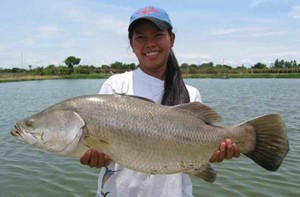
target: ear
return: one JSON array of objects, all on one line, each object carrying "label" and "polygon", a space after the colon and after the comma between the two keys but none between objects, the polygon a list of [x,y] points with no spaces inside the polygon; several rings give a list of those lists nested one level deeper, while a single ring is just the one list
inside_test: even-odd
[{"label": "ear", "polygon": [[170,36],[171,46],[171,48],[174,46],[175,40],[176,37],[174,33],[172,32]]}]

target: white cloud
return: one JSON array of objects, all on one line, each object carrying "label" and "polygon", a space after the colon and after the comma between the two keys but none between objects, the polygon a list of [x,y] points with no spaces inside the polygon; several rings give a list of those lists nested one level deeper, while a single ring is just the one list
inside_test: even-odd
[{"label": "white cloud", "polygon": [[95,31],[99,33],[101,31],[107,31],[112,32],[118,34],[127,34],[128,21],[126,21],[122,19],[114,17],[116,16],[105,15],[101,15],[103,16],[99,16],[92,22],[90,22]]},{"label": "white cloud", "polygon": [[250,59],[242,59],[238,61],[240,62],[240,63],[246,66],[247,65],[252,65],[253,63],[254,62]]},{"label": "white cloud", "polygon": [[217,35],[219,36],[235,34],[239,33],[239,34],[243,33],[242,34],[254,32],[259,32],[267,30],[265,29],[267,28],[255,27],[245,27],[241,28],[225,28],[217,30],[212,32],[213,35]]},{"label": "white cloud", "polygon": [[250,7],[255,7],[265,2],[267,0],[252,0],[251,3]]},{"label": "white cloud", "polygon": [[269,28],[261,27],[245,27],[243,28],[227,28],[217,30],[213,32],[212,31],[212,35],[220,36],[239,35],[255,37],[259,37],[274,36],[283,35],[287,33],[286,31],[275,31]]},{"label": "white cloud", "polygon": [[251,36],[256,37],[263,37],[272,36],[283,35],[287,33],[286,31],[268,31],[264,32],[260,32],[252,34]]},{"label": "white cloud", "polygon": [[231,28],[223,28],[225,29],[220,29],[213,32],[211,33],[214,35],[222,35],[220,36],[224,35],[227,35],[235,33],[239,31],[239,30]]},{"label": "white cloud", "polygon": [[282,58],[280,57],[285,58],[283,57],[287,58],[291,58],[295,56],[298,56],[300,52],[298,49],[298,51],[296,50],[291,50],[284,49],[280,50],[271,52],[258,53],[254,53],[249,56],[254,57],[258,57],[271,58],[275,59],[273,58]]},{"label": "white cloud", "polygon": [[298,19],[300,19],[300,5],[296,5],[292,7],[292,17]]},{"label": "white cloud", "polygon": [[39,33],[45,35],[45,34],[48,35],[53,35],[57,33],[58,31],[58,30],[57,26],[53,25],[44,25],[37,27],[38,34]]},{"label": "white cloud", "polygon": [[181,52],[178,50],[175,55],[176,55],[180,64],[185,62],[190,64],[193,63],[197,64],[204,63],[212,61],[212,57],[210,55],[201,53],[201,52],[198,53],[194,52],[190,52],[184,51],[186,52]]}]

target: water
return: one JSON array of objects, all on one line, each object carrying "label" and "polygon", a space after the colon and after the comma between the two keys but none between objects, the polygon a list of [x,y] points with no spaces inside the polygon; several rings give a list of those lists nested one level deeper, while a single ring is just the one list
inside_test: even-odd
[{"label": "water", "polygon": [[[185,82],[194,86],[201,91],[203,102],[215,108],[223,118],[223,125],[236,124],[260,115],[270,113],[277,113],[281,114],[286,124],[286,128],[290,142],[290,152],[277,172],[269,172],[263,169],[247,158],[243,156],[237,159],[225,161],[221,163],[213,164],[218,173],[216,182],[212,184],[196,178],[192,178],[195,196],[228,196],[233,197],[246,196],[266,196],[300,196],[300,134],[299,130],[300,126],[300,80],[295,79],[189,79]],[[90,197],[95,196],[99,169],[93,169],[81,165],[78,160],[56,156],[39,150],[33,147],[24,145],[10,136],[9,132],[15,122],[43,109],[64,99],[85,94],[97,94],[104,80],[47,80],[43,81],[15,82],[0,84],[0,193],[0,197],[14,196],[30,197],[41,196],[45,197],[76,196]]]}]

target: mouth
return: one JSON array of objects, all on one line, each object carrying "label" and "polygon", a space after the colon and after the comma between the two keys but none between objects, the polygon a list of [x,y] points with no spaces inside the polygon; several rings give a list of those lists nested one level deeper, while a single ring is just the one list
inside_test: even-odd
[{"label": "mouth", "polygon": [[23,134],[22,130],[18,124],[15,124],[13,130],[9,133],[12,133],[10,134],[18,138],[22,138],[23,137],[22,134]]},{"label": "mouth", "polygon": [[151,51],[153,52],[148,52],[144,54],[146,57],[152,59],[158,57],[159,53],[159,51]]}]

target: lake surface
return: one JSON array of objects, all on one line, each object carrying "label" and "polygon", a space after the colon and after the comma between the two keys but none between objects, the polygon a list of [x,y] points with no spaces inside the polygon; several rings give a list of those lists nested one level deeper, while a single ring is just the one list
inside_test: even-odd
[{"label": "lake surface", "polygon": [[[203,102],[216,109],[223,118],[222,124],[226,125],[237,124],[260,115],[271,113],[280,113],[285,121],[290,144],[290,151],[279,170],[275,172],[268,172],[244,156],[237,159],[229,160],[213,165],[218,173],[216,181],[212,184],[193,177],[194,193],[195,197],[200,196],[226,196],[235,197],[242,196],[249,197],[300,196],[300,112],[300,79],[186,79],[186,83],[192,85],[200,90]],[[78,160],[58,156],[43,152],[33,147],[23,144],[12,137],[9,133],[14,123],[64,99],[86,94],[94,94],[98,92],[104,80],[46,80],[38,81],[0,83],[0,193],[0,197],[15,196],[31,197],[76,196],[90,197],[95,196],[99,169],[93,169],[81,165]]]}]

